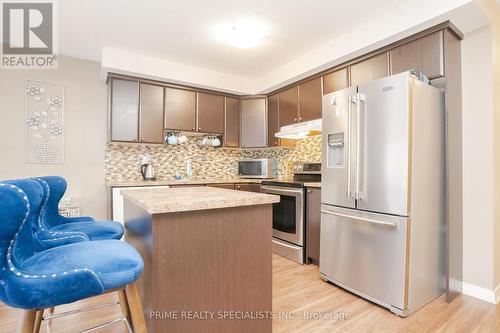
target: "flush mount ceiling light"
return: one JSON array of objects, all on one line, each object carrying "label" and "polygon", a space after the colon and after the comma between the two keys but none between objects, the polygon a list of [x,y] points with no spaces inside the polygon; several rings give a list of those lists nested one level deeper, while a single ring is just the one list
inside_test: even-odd
[{"label": "flush mount ceiling light", "polygon": [[242,49],[246,49],[254,47],[258,45],[264,38],[266,33],[265,29],[262,24],[254,21],[241,21],[228,24],[224,24],[219,27],[218,32],[219,40],[223,41],[236,48]]}]

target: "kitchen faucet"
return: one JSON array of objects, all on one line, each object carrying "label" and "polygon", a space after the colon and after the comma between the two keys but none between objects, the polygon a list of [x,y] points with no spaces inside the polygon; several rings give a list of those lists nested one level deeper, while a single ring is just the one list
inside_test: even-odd
[{"label": "kitchen faucet", "polygon": [[196,172],[199,170],[200,166],[196,167],[193,167],[193,165],[194,161],[198,160],[201,161],[205,159],[205,157],[201,156],[196,156],[192,159],[187,161],[186,164],[186,174],[189,180],[192,180],[194,177],[195,172]]}]

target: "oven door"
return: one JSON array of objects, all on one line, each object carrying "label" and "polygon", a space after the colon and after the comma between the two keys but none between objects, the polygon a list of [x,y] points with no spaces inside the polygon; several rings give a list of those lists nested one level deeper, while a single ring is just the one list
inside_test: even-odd
[{"label": "oven door", "polygon": [[304,244],[303,211],[304,204],[303,199],[303,189],[272,186],[261,186],[261,192],[264,193],[278,195],[280,196],[280,203],[273,203],[273,237],[301,246]]}]

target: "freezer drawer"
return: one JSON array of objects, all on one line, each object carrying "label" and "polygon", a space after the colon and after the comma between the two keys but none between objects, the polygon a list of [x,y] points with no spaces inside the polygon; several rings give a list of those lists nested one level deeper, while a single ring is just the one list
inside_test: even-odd
[{"label": "freezer drawer", "polygon": [[327,205],[322,205],[321,223],[320,258],[320,272],[331,281],[382,305],[388,307],[395,307],[402,310],[406,307],[405,292],[407,233],[409,220],[405,218],[372,213],[360,212],[355,210],[339,208]]}]

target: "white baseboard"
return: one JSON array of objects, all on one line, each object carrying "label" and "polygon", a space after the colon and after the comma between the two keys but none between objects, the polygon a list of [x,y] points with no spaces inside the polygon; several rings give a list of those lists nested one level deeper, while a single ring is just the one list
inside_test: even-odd
[{"label": "white baseboard", "polygon": [[493,304],[497,304],[500,300],[500,284],[493,290],[488,289],[475,285],[464,282],[462,284],[463,289],[462,293],[479,299]]}]

